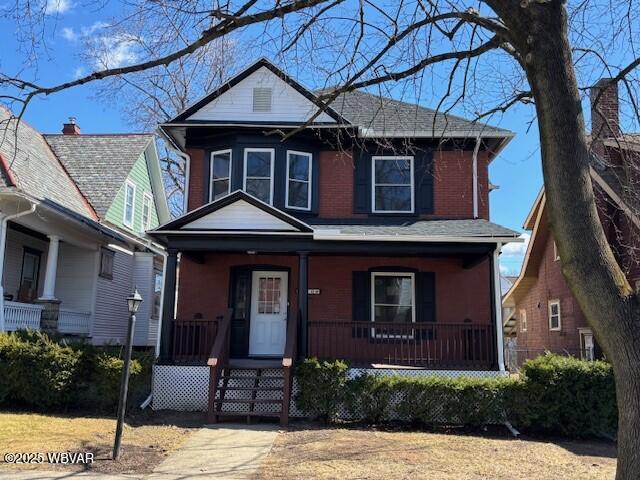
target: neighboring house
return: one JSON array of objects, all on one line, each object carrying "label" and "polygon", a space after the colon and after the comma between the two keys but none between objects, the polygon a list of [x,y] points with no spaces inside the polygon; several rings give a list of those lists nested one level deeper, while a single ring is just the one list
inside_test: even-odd
[{"label": "neighboring house", "polygon": [[[160,357],[155,370],[154,408],[207,408],[215,421],[218,415],[279,415],[286,423],[290,396],[289,370],[296,358],[345,359],[355,369],[418,374],[499,375],[503,372],[499,261],[500,245],[517,240],[518,233],[489,222],[489,163],[513,136],[511,132],[449,116],[415,105],[356,91],[341,96],[328,108],[312,93],[267,61],[262,59],[161,127],[163,134],[190,159],[186,214],[148,233],[167,247],[168,256]],[[285,139],[276,131],[294,133]],[[213,389],[207,398],[208,381]]]},{"label": "neighboring house", "polygon": [[164,250],[143,233],[170,219],[153,134],[84,135],[74,121],[64,125],[62,135],[42,135],[23,121],[18,125],[7,110],[0,109],[0,126],[2,133],[0,144],[0,259],[1,287],[0,329],[6,331],[30,328],[89,338],[93,344],[120,343],[126,339],[128,312],[125,299],[136,285],[144,300],[137,317],[134,344],[143,348],[157,345],[164,254]]},{"label": "neighboring house", "polygon": [[[518,339],[511,342],[509,365],[515,368],[527,359],[548,351],[590,359],[601,357],[601,352],[583,313],[571,293],[562,274],[562,259],[558,254],[547,217],[545,193],[541,190],[522,228],[532,232],[520,275],[503,300],[505,336]],[[591,174],[601,221],[610,244],[630,283],[637,288],[640,283],[640,265],[638,255],[640,221],[637,216],[640,198],[638,194],[635,168],[628,167],[640,159],[640,135],[619,134],[617,85],[610,85],[605,78],[592,92],[592,99],[603,88],[599,109],[606,121],[596,111],[592,112],[592,134],[590,138],[593,156]]]}]

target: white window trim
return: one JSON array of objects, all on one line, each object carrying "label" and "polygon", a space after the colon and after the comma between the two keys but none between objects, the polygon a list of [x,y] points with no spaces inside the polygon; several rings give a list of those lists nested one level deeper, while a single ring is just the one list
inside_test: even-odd
[{"label": "white window trim", "polygon": [[[210,163],[209,168],[209,202],[213,201],[213,193],[214,191],[213,186],[214,182],[213,175],[213,159],[215,155],[220,154],[229,153],[229,158],[228,185],[227,195],[231,194],[231,179],[233,160],[233,154],[232,149],[225,149],[211,152],[209,160]],[[223,196],[219,198],[225,198]]]},{"label": "white window trim", "polygon": [[527,322],[527,313],[526,309],[520,309],[520,329],[522,332],[526,332],[528,327]]},{"label": "white window trim", "polygon": [[[271,154],[270,177],[270,193],[269,204],[273,205],[274,176],[275,152],[275,148],[255,148],[244,148],[244,152],[243,185],[243,189],[246,193],[247,175],[247,161],[248,153],[253,152],[268,152]],[[254,178],[264,178],[262,177],[251,177]]]},{"label": "white window trim", "polygon": [[[124,200],[123,211],[123,224],[132,229],[135,222],[135,217],[136,191],[136,185],[131,181],[128,178],[125,182]],[[127,191],[128,187],[131,187],[133,191],[132,202],[132,213],[130,222],[127,221]]]},{"label": "white window trim", "polygon": [[553,244],[553,249],[554,261],[559,261],[560,259],[560,257],[557,250],[557,245],[554,239]]},{"label": "white window trim", "polygon": [[[561,304],[559,299],[555,299],[553,300],[549,300],[548,305],[548,323],[550,331],[560,331],[562,326],[561,319]],[[558,327],[552,327],[551,322],[552,317],[551,310],[553,305],[557,305],[558,309]]]},{"label": "white window trim", "polygon": [[[151,227],[152,216],[153,206],[153,197],[149,192],[145,191],[143,194],[142,212],[142,216],[141,220],[143,225],[142,226],[142,230],[145,231],[149,230]],[[146,223],[144,220],[144,214],[145,206],[148,202],[148,213]]]},{"label": "white window trim", "polygon": [[[373,213],[415,213],[414,165],[414,157],[412,156],[400,155],[402,156],[371,156],[371,205]],[[411,178],[410,186],[411,202],[411,210],[377,210],[375,203],[375,186],[405,186],[407,185],[389,184],[376,184],[375,163],[378,160],[388,161],[393,160],[409,160],[410,164]]]},{"label": "white window trim", "polygon": [[[313,153],[291,150],[287,150],[286,153],[287,162],[285,196],[285,204],[286,208],[291,209],[305,211],[311,211],[312,191],[312,177]],[[302,207],[289,205],[289,184],[292,179],[290,177],[290,154],[304,156],[308,159],[308,190],[307,207]],[[293,180],[302,183],[304,181],[297,180]]]},{"label": "white window trim", "polygon": [[[411,278],[412,286],[412,323],[416,324],[416,294],[415,273],[411,272],[394,272],[372,271],[370,274],[370,311],[371,321],[375,326],[375,277],[382,277],[386,276],[395,277],[407,277]],[[376,333],[375,328],[371,328],[371,335],[376,338],[392,338],[413,339],[415,335],[415,331],[413,329],[411,335],[393,335]]]}]

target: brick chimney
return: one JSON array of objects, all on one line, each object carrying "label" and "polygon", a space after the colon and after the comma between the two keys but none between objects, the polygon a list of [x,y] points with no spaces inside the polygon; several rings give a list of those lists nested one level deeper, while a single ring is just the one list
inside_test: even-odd
[{"label": "brick chimney", "polygon": [[62,133],[65,135],[80,135],[81,133],[80,127],[76,124],[76,118],[74,117],[69,117],[69,119],[68,123],[64,123]]},{"label": "brick chimney", "polygon": [[[619,119],[619,104],[618,87],[617,83],[612,83],[612,79],[608,78],[602,78],[592,87],[590,92],[591,114],[591,124],[592,146],[593,151],[608,163],[610,160],[608,153],[603,144],[604,139],[616,137],[620,134]],[[594,104],[599,95],[599,99],[597,105]]]}]

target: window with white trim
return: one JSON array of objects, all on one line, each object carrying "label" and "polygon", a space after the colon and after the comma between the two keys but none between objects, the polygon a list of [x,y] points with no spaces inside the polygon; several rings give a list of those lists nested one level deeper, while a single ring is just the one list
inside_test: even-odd
[{"label": "window with white trim", "polygon": [[244,151],[244,190],[249,194],[261,200],[266,203],[272,204],[273,198],[273,182],[274,160],[275,150],[271,148],[246,148]]},{"label": "window with white trim", "polygon": [[286,196],[286,207],[291,209],[306,210],[311,210],[311,191],[312,153],[296,151],[287,151],[287,173]]},{"label": "window with white trim", "polygon": [[521,309],[519,319],[520,317],[520,329],[523,333],[527,331],[527,313],[526,309]]},{"label": "window with white trim", "polygon": [[414,158],[410,156],[372,156],[372,209],[374,213],[414,213]]},{"label": "window with white trim", "polygon": [[557,245],[555,241],[553,241],[553,253],[554,261],[559,261],[560,259],[560,257],[558,253]]},{"label": "window with white trim", "polygon": [[209,201],[213,201],[228,195],[230,193],[231,183],[230,176],[231,178],[232,152],[229,148],[225,150],[215,151],[210,154],[210,178]]},{"label": "window with white trim", "polygon": [[411,323],[415,322],[415,275],[411,272],[371,272],[371,318],[372,322],[391,323]]},{"label": "window with white trim", "polygon": [[149,230],[151,228],[152,206],[152,202],[153,200],[151,195],[147,192],[143,193],[142,216],[142,232]]},{"label": "window with white trim", "polygon": [[123,221],[124,225],[128,227],[133,227],[135,207],[135,198],[136,188],[135,184],[128,180],[127,180],[125,184],[124,204]]},{"label": "window with white trim", "polygon": [[553,331],[557,331],[561,330],[561,321],[560,300],[556,299],[557,300],[550,300],[548,303],[549,330]]},{"label": "window with white trim", "polygon": [[115,251],[102,247],[100,253],[100,265],[99,276],[108,279],[113,279],[113,271]]}]

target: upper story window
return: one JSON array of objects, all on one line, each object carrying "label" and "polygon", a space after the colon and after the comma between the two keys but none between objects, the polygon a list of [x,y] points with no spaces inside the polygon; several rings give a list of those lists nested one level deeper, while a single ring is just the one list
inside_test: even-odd
[{"label": "upper story window", "polygon": [[152,206],[152,196],[147,192],[143,193],[142,216],[142,232],[149,230],[151,228]]},{"label": "upper story window", "polygon": [[287,173],[286,196],[286,207],[291,209],[306,210],[311,210],[311,182],[312,160],[312,154],[310,153],[295,151],[287,151]]},{"label": "upper story window", "polygon": [[109,279],[113,279],[113,272],[114,260],[115,252],[106,248],[102,248],[100,254],[100,265],[99,276]]},{"label": "upper story window", "polygon": [[275,150],[271,148],[246,148],[244,151],[244,190],[249,194],[267,203],[272,204],[273,200],[273,184],[274,160]]},{"label": "upper story window", "polygon": [[410,156],[372,156],[372,204],[374,213],[414,213],[414,159]]},{"label": "upper story window", "polygon": [[521,309],[520,312],[520,328],[522,332],[526,332],[527,330],[527,313],[526,309]]},{"label": "upper story window", "polygon": [[209,201],[216,200],[229,194],[231,187],[230,176],[231,178],[232,151],[229,149],[213,152],[212,151],[210,160],[211,164],[210,195]]},{"label": "upper story window", "polygon": [[136,189],[135,184],[128,180],[127,180],[125,184],[124,207],[123,218],[123,222],[125,226],[129,227],[133,227],[135,207],[135,197]]},{"label": "upper story window", "polygon": [[561,330],[561,323],[560,300],[550,300],[548,303],[549,328],[549,330],[553,331],[557,331]]},{"label": "upper story window", "polygon": [[265,88],[257,87],[253,89],[253,112],[270,112],[272,104],[272,88]]}]

